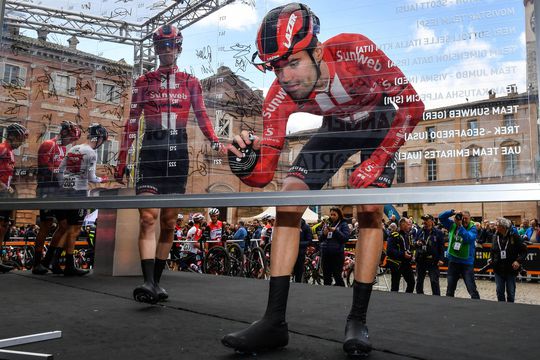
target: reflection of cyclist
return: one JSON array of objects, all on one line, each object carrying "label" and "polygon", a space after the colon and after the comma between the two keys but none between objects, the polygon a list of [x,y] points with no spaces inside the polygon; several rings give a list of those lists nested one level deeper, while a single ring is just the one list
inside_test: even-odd
[{"label": "reflection of cyclist", "polygon": [[[61,188],[58,179],[59,167],[66,154],[66,146],[75,142],[81,137],[81,131],[78,125],[70,121],[63,121],[60,128],[60,132],[58,136],[52,139],[46,140],[41,144],[38,150],[38,167],[36,196],[42,198],[47,198],[58,196]],[[32,273],[42,275],[46,274],[50,265],[55,265],[55,272],[62,272],[57,264],[65,241],[65,236],[68,226],[64,211],[57,211],[49,209],[42,209],[40,212],[40,228],[36,238],[34,249],[35,250],[34,265],[32,269]],[[42,263],[41,259],[45,241],[54,223],[55,217],[58,223],[58,227],[54,234],[46,255]]]},{"label": "reflection of cyclist", "polygon": [[213,208],[209,210],[209,214],[211,221],[207,224],[208,238],[212,242],[208,244],[208,249],[218,245],[226,245],[224,244],[219,244],[222,240],[223,226],[222,221],[218,220],[220,212],[218,208]]},{"label": "reflection of cyclist", "polygon": [[261,231],[261,241],[260,246],[262,247],[266,244],[270,244],[272,237],[272,233],[275,220],[274,216],[269,214],[265,214],[261,219],[263,221],[264,225]]},{"label": "reflection of cyclist", "polygon": [[[96,176],[97,153],[96,149],[100,147],[108,138],[108,133],[105,127],[99,124],[91,124],[88,129],[88,134],[86,143],[77,145],[71,148],[62,161],[59,168],[59,183],[62,188],[61,195],[70,197],[87,196],[89,188],[89,182],[96,183],[100,183],[108,179]],[[66,233],[65,245],[66,259],[66,263],[64,271],[64,276],[81,276],[85,275],[90,271],[76,268],[74,262],[73,254],[75,247],[75,243],[87,212],[86,209],[72,209],[58,211],[60,218],[66,218],[68,227]]]},{"label": "reflection of cyclist", "polygon": [[[117,180],[122,181],[126,170],[126,162],[128,151],[138,134],[139,119],[144,112],[144,137],[139,155],[139,166],[136,184],[136,194],[146,195],[184,193],[189,169],[189,162],[186,127],[191,107],[201,130],[211,143],[213,149],[224,151],[215,134],[203,101],[202,88],[198,78],[178,70],[176,65],[177,57],[181,53],[183,36],[175,26],[165,25],[157,29],[153,35],[154,49],[160,60],[159,69],[147,73],[136,80],[133,91],[130,115],[125,127],[116,174]],[[134,298],[138,301],[152,303],[166,299],[168,295],[164,289],[156,285],[159,281],[172,244],[175,220],[178,212],[177,208],[163,208],[160,213],[158,209],[139,209],[140,219],[139,247],[144,279],[144,284],[134,290]],[[156,247],[155,230],[158,213],[160,217],[161,233]]]},{"label": "reflection of cyclist", "polygon": [[[263,106],[263,130],[262,139],[245,131],[236,136],[230,150],[229,162],[231,169],[245,184],[256,187],[263,187],[273,179],[285,141],[287,121],[293,112],[306,112],[324,116],[322,126],[301,150],[283,183],[282,191],[303,190],[319,190],[351,156],[360,151],[363,162],[354,170],[349,179],[350,185],[357,188],[370,186],[387,187],[392,183],[395,167],[394,156],[421,117],[424,108],[415,91],[401,72],[372,41],[360,34],[340,34],[321,44],[317,39],[319,20],[305,4],[292,3],[271,10],[263,20],[256,41],[262,68],[274,71],[277,78],[271,86]],[[225,336],[221,341],[227,346],[243,351],[251,351],[285,346],[288,342],[288,333],[285,315],[291,272],[298,253],[298,229],[305,206],[278,207],[272,245],[270,291],[267,310],[262,319],[242,331]],[[357,245],[353,304],[347,320],[344,347],[345,352],[352,355],[366,355],[371,349],[366,324],[366,315],[373,282],[382,249],[382,206],[360,205],[357,218],[360,226]],[[398,107],[391,104],[391,97],[401,100]]]},{"label": "reflection of cyclist", "polygon": [[[27,129],[19,124],[15,123],[9,125],[6,129],[6,138],[4,142],[0,143],[0,199],[4,197],[10,197],[14,194],[14,190],[11,186],[11,181],[14,174],[15,162],[15,157],[13,151],[20,147],[27,139],[29,134]],[[11,211],[4,210],[0,210],[0,243],[3,241],[9,227]],[[2,264],[0,259],[0,271],[5,273],[12,270],[12,267]]]}]

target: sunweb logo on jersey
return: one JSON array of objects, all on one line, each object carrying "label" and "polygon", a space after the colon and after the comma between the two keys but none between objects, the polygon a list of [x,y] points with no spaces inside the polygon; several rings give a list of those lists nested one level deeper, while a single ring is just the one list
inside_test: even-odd
[{"label": "sunweb logo on jersey", "polygon": [[286,40],[287,41],[283,43],[287,48],[290,48],[292,42],[293,30],[295,24],[297,19],[297,17],[293,12],[289,18],[288,22],[285,36]]}]

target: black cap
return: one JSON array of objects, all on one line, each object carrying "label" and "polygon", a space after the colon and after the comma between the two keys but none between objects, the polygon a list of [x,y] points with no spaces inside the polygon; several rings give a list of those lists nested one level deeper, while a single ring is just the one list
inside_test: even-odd
[{"label": "black cap", "polygon": [[421,216],[421,219],[424,220],[434,220],[434,217],[430,214],[423,214],[425,215]]}]

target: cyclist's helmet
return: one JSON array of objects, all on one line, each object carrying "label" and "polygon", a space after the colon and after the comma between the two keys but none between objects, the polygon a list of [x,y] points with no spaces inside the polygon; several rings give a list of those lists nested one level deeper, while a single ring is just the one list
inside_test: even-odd
[{"label": "cyclist's helmet", "polygon": [[156,52],[158,55],[166,48],[175,46],[176,48],[180,48],[183,41],[183,37],[180,30],[176,27],[170,24],[161,26],[153,33],[153,41]]},{"label": "cyclist's helmet", "polygon": [[215,215],[219,215],[220,213],[219,209],[215,208],[213,208],[209,210],[209,214],[210,216]]},{"label": "cyclist's helmet", "polygon": [[184,218],[182,214],[178,214],[177,216],[177,220],[183,220],[183,218]]},{"label": "cyclist's helmet", "polygon": [[199,222],[204,220],[205,218],[203,214],[199,213],[195,213],[192,217],[192,220],[196,222]]},{"label": "cyclist's helmet", "polygon": [[269,214],[265,214],[262,218],[263,221],[268,221],[273,220],[275,219],[273,215]]},{"label": "cyclist's helmet", "polygon": [[[308,6],[298,3],[291,3],[272,9],[264,18],[258,31],[256,40],[257,52],[253,53],[252,62],[261,70],[272,70],[270,63],[277,60],[286,58],[292,54],[308,49],[315,48],[318,42],[317,35],[320,29],[320,23],[318,17],[312,12]],[[262,61],[262,63],[254,63],[257,55]]]},{"label": "cyclist's helmet", "polygon": [[29,134],[28,130],[23,125],[16,123],[12,123],[7,127],[6,132],[7,137],[17,137],[22,140],[24,140],[28,138]]},{"label": "cyclist's helmet", "polygon": [[89,125],[88,134],[88,138],[90,139],[94,139],[98,140],[100,139],[104,140],[101,142],[105,142],[108,138],[108,132],[106,128],[100,124],[96,123]]},{"label": "cyclist's helmet", "polygon": [[73,122],[69,121],[63,121],[61,124],[61,128],[60,132],[64,134],[64,136],[68,136],[74,140],[72,141],[75,141],[79,139],[81,135],[81,131],[78,125]]}]

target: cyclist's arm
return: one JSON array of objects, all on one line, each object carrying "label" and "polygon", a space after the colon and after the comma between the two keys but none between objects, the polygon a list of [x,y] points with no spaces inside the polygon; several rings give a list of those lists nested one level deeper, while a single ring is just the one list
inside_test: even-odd
[{"label": "cyclist's arm", "polygon": [[90,153],[85,156],[87,163],[87,178],[89,182],[96,183],[101,183],[102,179],[101,178],[96,176],[96,170],[97,156],[94,150],[93,149]]},{"label": "cyclist's arm", "polygon": [[377,48],[372,41],[359,35],[357,39],[359,45],[373,45],[368,47],[374,50],[365,52],[364,55],[371,59],[376,59],[380,65],[380,67],[367,68],[361,61],[358,65],[366,72],[379,82],[383,90],[383,97],[398,97],[403,100],[399,105],[394,119],[388,132],[376,151],[377,155],[388,160],[395,154],[404,143],[407,134],[411,133],[422,118],[424,110],[424,104],[411,84],[406,81],[406,77],[397,66],[391,66],[393,64],[383,51]]},{"label": "cyclist's arm", "polygon": [[275,80],[271,88],[265,99],[262,112],[263,118],[263,131],[260,151],[257,162],[252,172],[248,175],[240,178],[246,185],[262,188],[272,181],[275,171],[277,167],[281,151],[284,145],[286,133],[286,128],[289,116],[293,113],[296,108],[295,104],[292,100],[277,83]]},{"label": "cyclist's arm", "polygon": [[214,130],[213,125],[211,121],[208,116],[206,108],[204,102],[202,91],[202,87],[199,80],[191,75],[188,81],[188,89],[190,93],[191,98],[191,102],[195,116],[197,120],[199,127],[207,139],[212,142],[220,142]]},{"label": "cyclist's arm", "polygon": [[146,99],[147,81],[148,83],[147,77],[143,75],[136,80],[132,90],[132,97],[129,117],[123,127],[122,139],[118,159],[118,167],[120,173],[123,174],[127,159],[128,152],[137,136],[138,136],[139,120],[142,113],[145,101],[151,101]]}]

